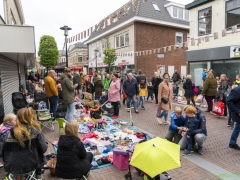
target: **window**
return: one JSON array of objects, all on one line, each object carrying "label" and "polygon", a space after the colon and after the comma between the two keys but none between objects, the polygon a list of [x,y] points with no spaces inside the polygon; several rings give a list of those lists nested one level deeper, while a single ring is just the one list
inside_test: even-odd
[{"label": "window", "polygon": [[105,39],[102,39],[101,44],[102,42],[102,51],[104,51],[105,47]]},{"label": "window", "polygon": [[212,7],[210,7],[199,11],[198,14],[198,36],[202,36],[204,35],[211,34],[212,28]]},{"label": "window", "polygon": [[160,11],[160,10],[157,4],[153,4],[153,6],[156,11]]},{"label": "window", "polygon": [[183,19],[183,9],[182,8],[178,8],[178,18]]},{"label": "window", "polygon": [[0,14],[1,18],[5,21],[5,1],[4,0],[0,0]]},{"label": "window", "polygon": [[181,32],[176,32],[176,45],[180,45],[178,44],[183,43],[183,33]]},{"label": "window", "polygon": [[240,29],[240,0],[230,0],[226,2],[226,18],[225,22],[227,30],[230,30],[232,26],[237,25],[238,29]]},{"label": "window", "polygon": [[189,11],[187,10],[185,10],[185,18],[183,19],[188,20],[189,20]]},{"label": "window", "polygon": [[187,37],[187,41],[189,44],[190,40],[190,34],[188,32]]},{"label": "window", "polygon": [[82,56],[78,56],[78,62],[82,62]]},{"label": "window", "polygon": [[173,9],[173,17],[177,17],[176,18],[178,17],[177,12],[178,8],[174,6]]},{"label": "window", "polygon": [[187,20],[188,22],[189,18],[189,11],[180,7],[173,6],[173,17],[176,18],[184,20]]},{"label": "window", "polygon": [[115,48],[119,48],[127,46],[129,46],[129,33],[127,32],[116,36],[115,37]]}]

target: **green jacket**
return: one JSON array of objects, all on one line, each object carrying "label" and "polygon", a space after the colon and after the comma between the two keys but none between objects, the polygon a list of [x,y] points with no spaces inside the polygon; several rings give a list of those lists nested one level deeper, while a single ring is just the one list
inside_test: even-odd
[{"label": "green jacket", "polygon": [[110,86],[110,84],[112,80],[107,78],[105,78],[103,83],[104,89],[104,90],[108,91]]},{"label": "green jacket", "polygon": [[73,103],[75,100],[74,92],[75,86],[74,87],[73,83],[70,78],[70,75],[69,75],[65,73],[64,72],[61,76],[61,80],[62,92],[64,104],[68,105],[69,104]]},{"label": "green jacket", "polygon": [[216,79],[206,78],[206,80],[204,82],[203,87],[202,94],[206,96],[215,96],[217,93],[217,83]]}]

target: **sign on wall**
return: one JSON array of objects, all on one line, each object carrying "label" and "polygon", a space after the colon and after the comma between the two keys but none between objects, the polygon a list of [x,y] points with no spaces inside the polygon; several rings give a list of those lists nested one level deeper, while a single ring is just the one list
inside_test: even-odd
[{"label": "sign on wall", "polygon": [[239,58],[240,56],[240,45],[235,45],[237,46],[231,46],[230,51],[230,57],[233,58]]},{"label": "sign on wall", "polygon": [[202,87],[203,86],[203,82],[202,77],[203,68],[198,68],[194,69],[194,80],[195,86],[199,86]]}]

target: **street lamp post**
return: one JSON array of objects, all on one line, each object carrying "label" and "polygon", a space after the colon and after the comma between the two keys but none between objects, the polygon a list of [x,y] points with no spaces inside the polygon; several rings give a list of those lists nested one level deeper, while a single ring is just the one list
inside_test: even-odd
[{"label": "street lamp post", "polygon": [[64,30],[65,41],[66,47],[66,67],[68,67],[68,59],[67,46],[67,41],[68,31],[73,29],[67,26],[64,26],[59,29]]},{"label": "street lamp post", "polygon": [[94,71],[97,71],[97,56],[98,50],[96,49],[93,51],[95,52],[96,62],[96,70]]}]

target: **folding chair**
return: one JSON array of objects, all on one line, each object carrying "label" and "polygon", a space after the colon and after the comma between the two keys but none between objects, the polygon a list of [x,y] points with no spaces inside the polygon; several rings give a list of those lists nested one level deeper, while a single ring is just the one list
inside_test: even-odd
[{"label": "folding chair", "polygon": [[9,173],[9,174],[6,179],[13,180],[21,178],[26,178],[26,180],[40,180],[34,177],[35,175],[35,171],[37,170],[34,170],[26,173],[20,174],[15,174]]},{"label": "folding chair", "polygon": [[52,122],[53,118],[53,114],[48,111],[50,110],[46,109],[41,109],[43,110],[39,110],[35,111],[37,112],[37,117],[38,121],[41,126],[42,130],[44,128],[48,128],[49,130],[54,131],[54,127]]}]

